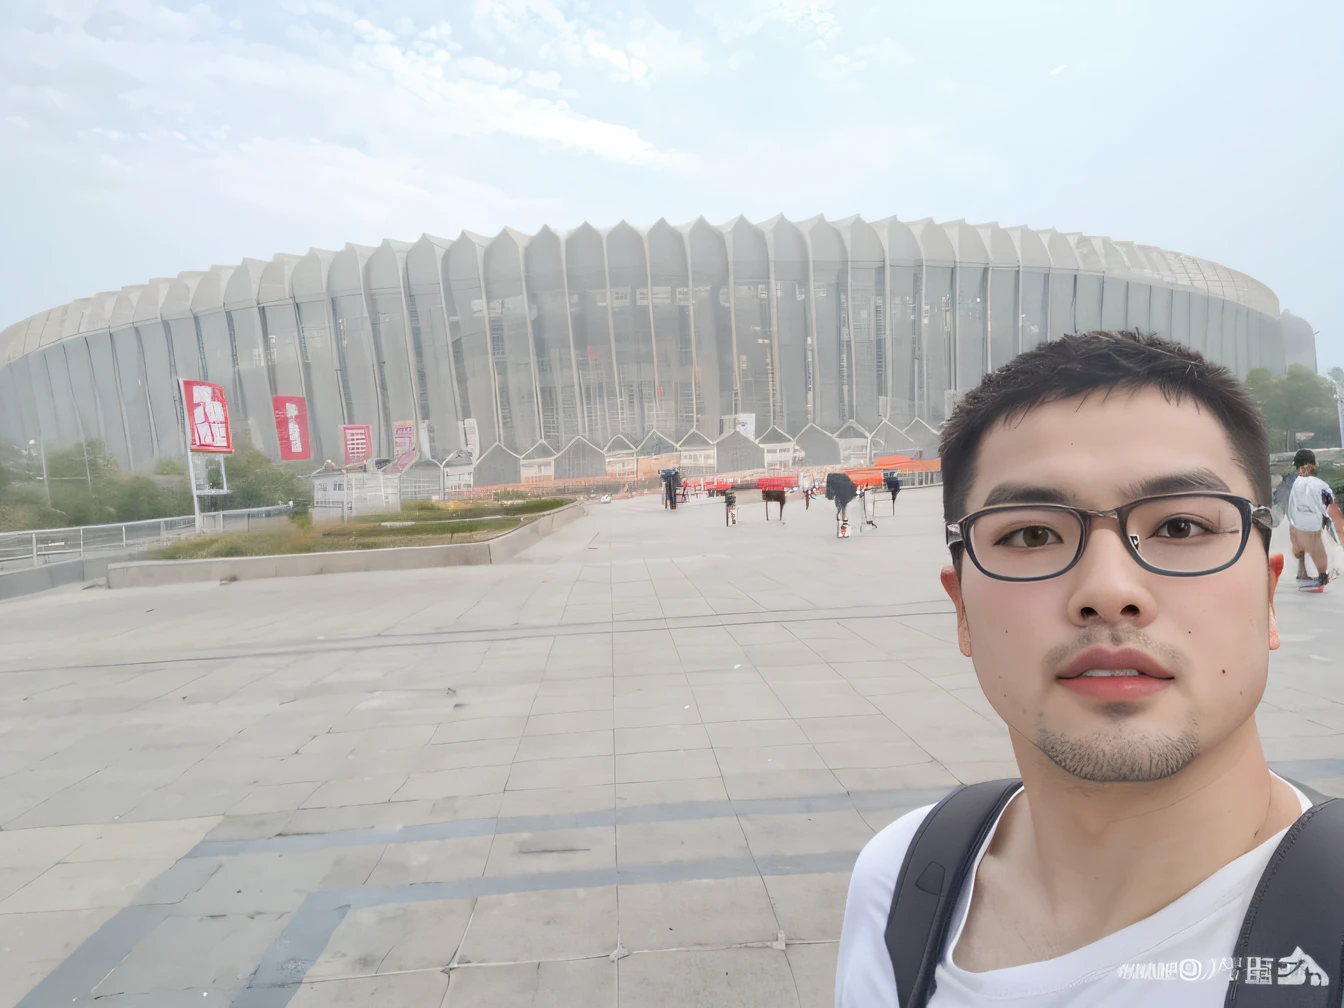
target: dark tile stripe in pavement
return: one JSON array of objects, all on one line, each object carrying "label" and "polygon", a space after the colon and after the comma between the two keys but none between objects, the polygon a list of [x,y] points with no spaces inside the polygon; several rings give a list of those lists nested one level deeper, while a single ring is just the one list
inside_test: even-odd
[{"label": "dark tile stripe in pavement", "polygon": [[[351,908],[540,891],[742,877],[849,872],[858,850],[742,858],[661,862],[600,869],[470,878],[454,881],[320,891],[309,894],[265,955],[231,1008],[285,1008]],[[246,841],[203,841],[164,875],[190,859],[264,852],[302,853],[337,847],[447,839],[515,832],[536,832],[588,826],[682,821],[748,815],[804,813],[842,810],[913,809],[936,801],[950,789],[931,788],[773,799],[666,803],[587,813],[470,820],[388,829],[353,830]],[[88,1003],[94,987],[170,914],[172,904],[130,905],[113,916],[20,1001],[14,1008],[47,1008],[51,1005]],[[1344,777],[1344,759],[1313,759],[1271,764],[1276,772],[1306,783]]]},{"label": "dark tile stripe in pavement", "polygon": [[[912,809],[938,801],[951,789],[943,787],[831,794],[772,799],[744,799],[665,803],[572,813],[457,820],[392,828],[375,828],[311,834],[293,834],[250,840],[226,841],[201,841],[184,858],[220,857],[248,853],[302,853],[340,847],[439,840],[620,825],[727,818],[743,815],[774,815],[852,810],[863,811]],[[1344,759],[1325,758],[1272,763],[1272,768],[1281,775],[1307,783],[1344,777]]]},{"label": "dark tile stripe in pavement", "polygon": [[458,820],[393,828],[375,828],[312,834],[292,834],[252,840],[226,841],[202,841],[184,856],[188,858],[213,857],[266,852],[291,853],[309,852],[338,847],[453,839],[516,833],[528,833],[588,827],[724,818],[746,815],[807,813],[844,810],[912,809],[939,800],[949,788],[928,788],[770,799],[746,799],[666,803],[573,813]]}]

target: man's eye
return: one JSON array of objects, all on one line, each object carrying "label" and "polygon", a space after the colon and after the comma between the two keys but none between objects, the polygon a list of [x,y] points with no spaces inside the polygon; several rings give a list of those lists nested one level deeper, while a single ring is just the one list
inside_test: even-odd
[{"label": "man's eye", "polygon": [[1028,526],[1006,534],[996,544],[1020,548],[1038,548],[1063,542],[1061,537],[1053,530],[1045,526]]},{"label": "man's eye", "polygon": [[1190,518],[1178,517],[1168,519],[1160,524],[1154,532],[1155,537],[1182,539],[1196,537],[1210,532],[1203,524]]}]

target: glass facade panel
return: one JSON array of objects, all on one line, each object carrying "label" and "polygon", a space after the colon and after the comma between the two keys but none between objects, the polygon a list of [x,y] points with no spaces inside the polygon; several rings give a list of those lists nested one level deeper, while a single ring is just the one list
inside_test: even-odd
[{"label": "glass facade panel", "polygon": [[25,447],[30,440],[42,440],[45,436],[38,408],[31,357],[25,356],[18,359],[6,367],[6,372],[12,374],[14,379],[14,396],[22,422],[22,428],[19,439],[20,447]]},{"label": "glass facade panel", "polygon": [[400,423],[417,424],[417,414],[411,368],[408,335],[401,290],[374,290],[369,295],[372,311],[370,326],[373,348],[379,362],[377,374],[380,400],[384,405],[384,420],[387,425],[387,450],[390,457],[393,453],[392,425]]},{"label": "glass facade panel", "polygon": [[48,347],[41,352],[49,381],[55,422],[52,432],[57,446],[73,446],[84,440],[70,380],[64,346],[57,344]]},{"label": "glass facade panel", "polygon": [[849,271],[848,327],[850,335],[850,379],[852,412],[848,417],[856,420],[867,431],[873,431],[882,419],[879,403],[888,395],[888,369],[884,311],[885,280],[882,262],[851,261]]},{"label": "glass facade panel", "polygon": [[715,440],[721,433],[722,417],[736,412],[733,339],[728,289],[728,263],[723,235],[702,221],[697,221],[688,235],[692,281],[691,293],[697,369],[704,398],[703,413],[699,420],[701,433]]},{"label": "glass facade panel", "polygon": [[1150,314],[1150,307],[1151,285],[1131,281],[1128,285],[1127,328],[1134,330],[1151,331]]},{"label": "glass facade panel", "polygon": [[417,368],[417,391],[422,421],[425,425],[430,456],[441,461],[462,446],[456,402],[456,388],[452,371],[447,325],[438,283],[412,288],[408,298],[411,330]]},{"label": "glass facade panel", "polygon": [[928,422],[940,425],[947,417],[946,394],[952,387],[953,319],[953,269],[949,266],[925,266],[924,273],[923,329],[925,405]]},{"label": "glass facade panel", "polygon": [[1127,304],[1128,294],[1126,281],[1118,277],[1106,276],[1103,283],[1102,328],[1113,331],[1123,330],[1130,327],[1127,321]]},{"label": "glass facade panel", "polygon": [[1189,307],[1190,311],[1189,328],[1190,346],[1199,352],[1207,355],[1210,351],[1209,342],[1209,299],[1205,294],[1195,292],[1189,295]]},{"label": "glass facade panel", "polygon": [[[754,418],[756,437],[761,436],[775,421],[775,405],[778,394],[776,379],[770,305],[770,285],[768,260],[764,238],[759,230],[740,221],[731,234],[732,246],[733,290],[732,301],[737,363],[736,381],[739,407],[735,412]],[[831,289],[832,300],[838,304],[839,283]]]},{"label": "glass facade panel", "polygon": [[37,413],[41,438],[46,451],[66,446],[73,442],[62,437],[61,424],[57,415],[57,400],[53,390],[50,371],[47,365],[47,355],[39,351],[27,355],[24,359],[28,364],[30,379],[33,384],[32,396]]},{"label": "glass facade panel", "polygon": [[506,446],[520,455],[531,449],[541,437],[538,409],[538,396],[533,374],[529,308],[523,293],[520,251],[513,238],[505,234],[495,239],[485,252],[484,262],[491,358],[494,368],[501,423],[501,441]]},{"label": "glass facade panel", "polygon": [[776,245],[774,303],[774,321],[777,337],[775,349],[778,362],[778,381],[781,404],[781,429],[796,437],[810,422],[808,391],[810,332],[808,264],[805,245],[801,236],[796,230],[782,231],[777,225],[774,238]]},{"label": "glass facade panel", "polygon": [[657,378],[654,362],[648,272],[642,240],[637,232],[627,224],[620,224],[608,234],[606,245],[608,274],[611,297],[611,319],[621,406],[621,432],[636,445],[654,428]]},{"label": "glass facade panel", "polygon": [[1084,332],[1096,330],[1101,327],[1102,315],[1103,278],[1099,275],[1079,272],[1077,280],[1077,288],[1073,332]]},{"label": "glass facade panel", "polygon": [[647,238],[650,276],[649,301],[653,320],[654,346],[658,385],[655,398],[657,403],[656,429],[678,441],[695,428],[701,392],[697,387],[691,317],[690,280],[684,243],[680,235],[668,225],[660,222],[651,229]]},{"label": "glass facade panel", "polygon": [[1075,308],[1078,276],[1075,272],[1051,270],[1048,293],[1050,301],[1049,328],[1049,339],[1052,341],[1077,331],[1075,322],[1076,314]]},{"label": "glass facade panel", "polygon": [[120,403],[125,416],[128,451],[127,468],[134,470],[153,460],[156,455],[152,432],[143,363],[135,330],[131,327],[122,327],[111,334]]},{"label": "glass facade panel", "polygon": [[198,337],[196,320],[194,316],[165,320],[164,324],[167,328],[172,346],[172,358],[175,371],[174,377],[195,380],[209,380],[205,370],[205,359]]},{"label": "glass facade panel", "polygon": [[920,339],[921,317],[921,269],[916,265],[894,264],[889,267],[886,300],[884,304],[885,324],[889,331],[891,388],[886,416],[898,427],[904,427],[918,416],[918,380],[922,374],[922,349]]},{"label": "glass facade panel", "polygon": [[180,390],[174,376],[175,371],[164,325],[161,321],[154,320],[137,324],[136,328],[143,359],[157,458],[184,458],[186,450],[185,442],[184,421],[180,403]]},{"label": "glass facade panel", "polygon": [[340,428],[347,420],[344,386],[328,311],[328,302],[324,299],[297,303],[299,326],[298,352],[303,366],[310,429],[315,461],[343,461],[343,446],[340,436]]},{"label": "glass facade panel", "polygon": [[963,391],[974,387],[986,372],[987,356],[986,312],[987,280],[987,268],[975,265],[960,265],[956,271],[957,290],[956,347],[956,388]]},{"label": "glass facade panel", "polygon": [[77,412],[84,440],[107,441],[93,376],[93,368],[87,341],[83,338],[74,338],[59,345],[64,351],[73,396],[72,405]]},{"label": "glass facade panel", "polygon": [[1171,338],[1172,328],[1172,292],[1170,288],[1153,286],[1148,288],[1149,294],[1149,314],[1148,319],[1151,330],[1164,337]]},{"label": "glass facade panel", "polygon": [[1187,346],[1191,346],[1191,295],[1188,290],[1178,289],[1172,292],[1171,325],[1171,339]]},{"label": "glass facade panel", "polygon": [[1022,350],[1030,349],[1049,340],[1048,320],[1050,308],[1049,303],[1049,273],[1024,269],[1021,273],[1020,338]]},{"label": "glass facade panel", "polygon": [[603,247],[600,235],[593,228],[581,228],[565,239],[566,271],[571,322],[580,386],[582,411],[589,439],[603,449],[620,430],[620,405],[613,353],[610,312]]},{"label": "glass facade panel", "polygon": [[383,457],[390,457],[392,447],[390,423],[379,389],[381,372],[374,349],[365,300],[362,293],[338,294],[332,298],[332,310],[336,331],[336,345],[349,409],[347,422],[372,427],[372,440],[376,453]]},{"label": "glass facade panel", "polygon": [[236,429],[239,423],[234,412],[240,408],[235,378],[234,352],[231,328],[226,312],[222,308],[197,315],[201,341],[205,349],[208,381],[223,387],[232,425]]},{"label": "glass facade panel", "polygon": [[253,305],[241,308],[225,309],[235,346],[235,358],[239,395],[231,412],[236,441],[245,436],[250,443],[273,457],[279,452],[271,407],[272,392],[267,357],[270,343],[263,331],[259,309]]},{"label": "glass facade panel", "polygon": [[987,370],[993,370],[1003,365],[1018,353],[1019,310],[1018,305],[1018,270],[993,267],[989,272],[988,313],[990,354]]}]

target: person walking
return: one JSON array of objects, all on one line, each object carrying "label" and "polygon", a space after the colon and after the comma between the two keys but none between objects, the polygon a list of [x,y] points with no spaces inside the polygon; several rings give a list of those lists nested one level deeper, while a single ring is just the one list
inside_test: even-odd
[{"label": "person walking", "polygon": [[[1300,449],[1293,458],[1296,477],[1292,484],[1286,511],[1290,532],[1292,551],[1298,562],[1297,578],[1305,590],[1320,591],[1330,580],[1328,557],[1324,533],[1330,507],[1334,500],[1330,487],[1316,475],[1317,467],[1315,455],[1310,449]],[[1306,559],[1309,555],[1316,569],[1316,574],[1313,578],[1307,574]]]},{"label": "person walking", "polygon": [[1339,1008],[1344,943],[1344,800],[1328,799],[1271,771],[1255,722],[1279,638],[1273,602],[1283,558],[1269,552],[1272,526],[1268,433],[1263,413],[1235,375],[1184,345],[1138,333],[1089,332],[1042,344],[1009,361],[964,395],[940,433],[944,531],[950,557],[940,581],[954,608],[958,648],[971,660],[985,699],[1005,723],[1019,778],[970,784],[893,821],[868,842],[854,865],[839,940],[835,988],[836,1008],[1244,1008],[1283,1005]]}]

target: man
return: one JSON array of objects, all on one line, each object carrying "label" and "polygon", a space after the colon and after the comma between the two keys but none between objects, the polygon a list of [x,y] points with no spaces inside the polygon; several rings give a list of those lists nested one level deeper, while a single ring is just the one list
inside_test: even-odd
[{"label": "man", "polygon": [[[1018,1008],[1212,1008],[1225,1002],[1229,972],[1195,980],[1136,981],[1144,964],[1231,957],[1256,884],[1279,839],[1312,802],[1268,769],[1253,716],[1266,684],[1269,651],[1279,646],[1272,601],[1279,570],[1268,558],[1270,478],[1264,417],[1234,375],[1181,345],[1133,333],[1087,333],[1044,344],[1015,358],[965,395],[941,434],[944,508],[953,563],[940,576],[955,609],[959,647],[971,659],[987,700],[1006,724],[1022,782],[985,836],[937,957],[931,1008],[990,1005]],[[896,1008],[897,988],[884,932],[906,851],[930,809],[926,807],[901,817],[869,841],[854,867],[839,948],[836,985],[837,1008]]]},{"label": "man", "polygon": [[[1317,468],[1314,452],[1308,449],[1300,449],[1295,456],[1294,465],[1297,477],[1292,483],[1286,511],[1290,532],[1293,553],[1298,562],[1298,581],[1318,590],[1324,588],[1329,580],[1329,567],[1324,536],[1324,526],[1333,497],[1329,486],[1315,475]],[[1316,577],[1308,577],[1306,564],[1308,554],[1316,568]]]}]

